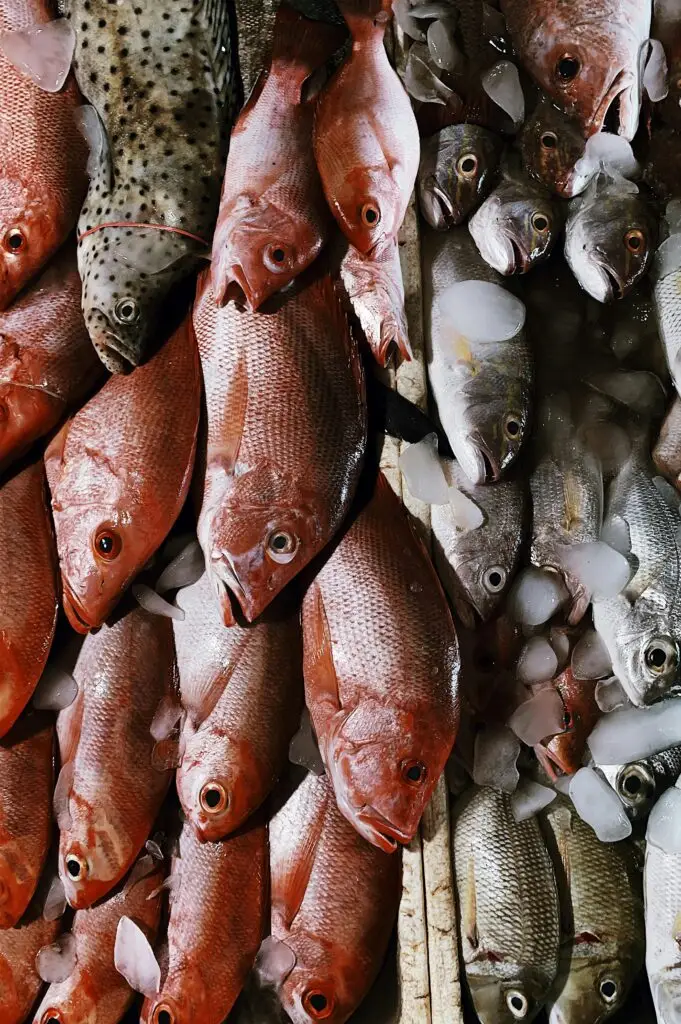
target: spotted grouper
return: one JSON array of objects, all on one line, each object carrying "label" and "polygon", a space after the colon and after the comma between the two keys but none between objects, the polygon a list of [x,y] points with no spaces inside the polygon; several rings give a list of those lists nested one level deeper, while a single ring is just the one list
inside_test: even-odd
[{"label": "spotted grouper", "polygon": [[79,223],[79,268],[83,282],[83,310],[91,338],[102,361],[112,372],[124,372],[145,361],[155,343],[154,326],[173,288],[193,271],[209,251],[232,116],[238,105],[239,91],[229,5],[218,0],[193,0],[184,4],[163,0],[148,4],[111,4],[103,0],[65,0],[65,12],[76,32],[75,72],[89,105],[83,116],[91,147],[89,189]]}]

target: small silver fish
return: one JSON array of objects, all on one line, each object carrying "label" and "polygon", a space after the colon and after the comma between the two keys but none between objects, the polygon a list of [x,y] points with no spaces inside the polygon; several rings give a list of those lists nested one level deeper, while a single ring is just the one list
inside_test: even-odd
[{"label": "small silver fish", "polygon": [[461,223],[486,197],[493,187],[503,146],[500,136],[478,125],[465,123],[447,126],[423,141],[417,180],[419,203],[424,218],[435,229],[443,230]]},{"label": "small silver fish", "polygon": [[670,748],[643,760],[617,765],[598,765],[601,771],[620,797],[629,816],[634,821],[645,821],[658,797],[667,789],[674,785],[681,772],[681,746]]}]

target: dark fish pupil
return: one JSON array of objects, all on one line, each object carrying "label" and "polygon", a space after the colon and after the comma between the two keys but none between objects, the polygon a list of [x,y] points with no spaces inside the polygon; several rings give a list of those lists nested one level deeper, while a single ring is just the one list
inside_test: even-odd
[{"label": "dark fish pupil", "polygon": [[172,1018],[170,1013],[166,1010],[161,1010],[157,1016],[157,1024],[172,1024]]},{"label": "dark fish pupil", "polygon": [[211,788],[206,791],[204,799],[209,808],[215,808],[219,805],[221,797],[219,792],[216,788]]},{"label": "dark fish pupil", "polygon": [[501,575],[497,572],[491,572],[489,578],[490,582],[493,587],[499,586],[501,582]]},{"label": "dark fish pupil", "polygon": [[514,420],[510,420],[507,424],[507,430],[510,436],[515,436],[518,434],[520,428],[518,423]]},{"label": "dark fish pupil", "polygon": [[23,236],[18,232],[10,234],[8,241],[11,249],[16,250],[20,248],[23,242]]},{"label": "dark fish pupil", "polygon": [[277,551],[282,551],[286,548],[288,541],[286,535],[282,534],[277,534],[273,539],[272,544],[273,548]]},{"label": "dark fish pupil", "polygon": [[421,767],[417,765],[412,765],[407,771],[407,778],[411,781],[416,782],[420,781],[422,775],[422,771]]},{"label": "dark fish pupil", "polygon": [[310,998],[310,1004],[315,1011],[320,1012],[324,1011],[327,1006],[327,998],[321,993],[314,993]]},{"label": "dark fish pupil", "polygon": [[99,540],[99,547],[100,551],[104,554],[110,554],[113,549],[113,538],[107,535],[104,535]]},{"label": "dark fish pupil", "polygon": [[272,254],[273,260],[277,263],[283,263],[285,259],[285,251],[281,248],[275,248]]},{"label": "dark fish pupil", "polygon": [[466,173],[472,173],[475,168],[475,161],[471,158],[466,158],[462,163],[462,170]]},{"label": "dark fish pupil", "polygon": [[550,133],[545,133],[541,138],[541,142],[544,147],[548,149],[555,148],[557,144],[557,140],[555,136]]},{"label": "dark fish pupil", "polygon": [[603,995],[607,1000],[613,998],[616,993],[616,987],[613,981],[604,981],[601,986],[601,991]]},{"label": "dark fish pupil", "polygon": [[639,791],[642,785],[641,780],[637,775],[629,775],[624,781],[624,790],[630,795],[636,795]]},{"label": "dark fish pupil", "polygon": [[575,57],[563,57],[558,63],[557,70],[559,77],[566,81],[574,79],[578,72],[580,66],[579,62]]},{"label": "dark fish pupil", "polygon": [[371,208],[366,210],[365,217],[368,223],[373,223],[376,221],[377,217],[376,211]]},{"label": "dark fish pupil", "polygon": [[523,1000],[518,996],[513,996],[511,999],[511,1005],[515,1010],[519,1011],[523,1009]]},{"label": "dark fish pupil", "polygon": [[666,653],[660,648],[653,648],[649,655],[649,660],[652,666],[659,668],[663,666],[666,660]]},{"label": "dark fish pupil", "polygon": [[68,859],[66,864],[67,870],[69,874],[72,878],[76,879],[80,876],[81,868],[79,863],[74,859]]}]

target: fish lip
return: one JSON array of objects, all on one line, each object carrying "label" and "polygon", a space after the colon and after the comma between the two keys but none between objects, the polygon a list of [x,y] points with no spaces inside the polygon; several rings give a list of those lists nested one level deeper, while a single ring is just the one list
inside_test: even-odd
[{"label": "fish lip", "polygon": [[594,260],[594,265],[600,269],[602,278],[605,285],[605,298],[601,301],[608,302],[620,298],[626,293],[626,289],[622,281],[611,267],[606,266],[606,264],[599,260]]},{"label": "fish lip", "polygon": [[73,629],[77,632],[83,634],[89,633],[97,624],[90,622],[83,608],[81,603],[75,596],[68,585],[69,584],[63,583],[62,591],[62,602],[65,613]]},{"label": "fish lip", "polygon": [[[621,69],[616,75],[593,116],[589,125],[589,134],[594,134],[602,129],[608,110],[617,97],[624,93],[630,84],[629,80],[631,77],[630,72],[625,69]],[[621,126],[621,119],[617,135],[622,135]],[[627,84],[621,84],[626,81]]]},{"label": "fish lip", "polygon": [[499,462],[484,442],[479,434],[470,435],[469,440],[476,450],[476,453],[479,458],[479,463],[482,467],[481,477],[476,483],[494,482],[499,481],[501,474],[501,467]]},{"label": "fish lip", "polygon": [[[252,622],[264,609],[268,601],[257,600],[253,595],[248,593],[242,585],[229,555],[222,550],[217,557],[213,556],[211,563],[212,571],[227,594],[231,594],[235,598],[248,622]],[[227,621],[225,604],[221,604],[226,625],[234,625],[236,621],[232,611],[231,621]]]},{"label": "fish lip", "polygon": [[[92,311],[99,315],[107,327],[101,331],[103,337],[101,343],[103,347],[115,355],[115,361],[121,368],[120,372],[128,372],[138,366],[140,361],[138,357],[121,337],[113,331],[109,317],[100,308],[96,307]],[[103,339],[112,339],[107,341]]]},{"label": "fish lip", "polygon": [[509,241],[514,259],[509,273],[514,274],[526,274],[531,267],[531,261],[528,254],[524,252],[520,244],[513,238],[509,235]]},{"label": "fish lip", "polygon": [[235,262],[230,265],[220,296],[216,296],[217,305],[224,308],[232,298],[236,303],[242,295],[249,310],[254,313],[265,300],[265,295],[256,291],[251,287],[246,274],[240,263]]},{"label": "fish lip", "polygon": [[453,204],[450,198],[437,182],[432,182],[432,193],[437,198],[444,208],[443,215],[444,222],[450,226],[455,226],[458,222],[455,215]]},{"label": "fish lip", "polygon": [[369,831],[372,837],[370,841],[381,848],[384,852],[391,853],[396,851],[398,843],[408,844],[414,836],[401,830],[371,805],[364,804],[357,813],[357,821]]}]

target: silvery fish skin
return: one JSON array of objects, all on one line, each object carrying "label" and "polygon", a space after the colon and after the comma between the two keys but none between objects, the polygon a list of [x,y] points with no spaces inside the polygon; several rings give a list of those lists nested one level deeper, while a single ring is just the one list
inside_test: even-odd
[{"label": "silvery fish skin", "polygon": [[461,950],[467,982],[476,1012],[482,1024],[510,1024],[519,1019],[530,1023],[542,1008],[557,974],[559,951],[559,904],[553,868],[537,820],[533,817],[519,823],[513,817],[509,795],[488,788],[474,787],[463,796],[457,809],[453,837],[454,868],[459,902],[459,923]]},{"label": "silvery fish skin", "polygon": [[645,273],[650,265],[657,242],[657,225],[650,207],[638,192],[636,186],[622,180],[618,183],[599,174],[581,196],[571,201],[566,226],[564,252],[567,261],[583,289],[599,302],[608,302],[623,297]]},{"label": "silvery fish skin", "polygon": [[[210,244],[219,198],[229,124],[239,99],[229,6],[217,0],[204,0],[182,6],[167,0],[144,5],[110,4],[103,0],[68,0],[65,8],[77,35],[74,65],[78,82],[101,122],[91,160],[96,164],[79,222],[78,264],[83,284],[83,311],[93,344],[106,367],[113,372],[125,372],[148,357],[154,327],[172,288],[199,266],[205,246],[180,232],[187,231]],[[91,228],[127,222],[179,230],[160,230],[156,227],[104,227],[88,235]]]},{"label": "silvery fish skin", "polygon": [[524,274],[550,256],[561,232],[563,223],[562,208],[543,187],[523,175],[507,174],[468,221],[469,230],[479,251],[487,263],[503,275]]},{"label": "silvery fish skin", "polygon": [[643,760],[613,766],[599,765],[599,768],[616,791],[632,821],[645,821],[658,797],[667,789],[674,785],[681,772],[681,746],[670,748]]},{"label": "silvery fish skin", "polygon": [[549,850],[552,854],[561,908],[561,942],[559,971],[547,1002],[549,1024],[601,1024],[624,1005],[632,984],[643,965],[645,947],[643,906],[640,877],[636,872],[632,847],[627,842],[605,843],[600,841],[591,827],[582,821],[569,801],[558,796],[541,816],[541,823]]},{"label": "silvery fish skin", "polygon": [[567,395],[558,395],[546,400],[538,413],[536,442],[537,458],[530,477],[530,488],[532,499],[532,528],[531,561],[539,567],[553,569],[561,573],[572,599],[569,622],[574,625],[582,618],[590,601],[590,594],[568,569],[564,559],[565,550],[571,545],[599,540],[603,513],[603,481],[600,463],[589,450],[573,421]]},{"label": "silvery fish skin", "polygon": [[470,341],[451,329],[441,311],[440,298],[447,288],[458,282],[477,280],[500,284],[503,279],[481,258],[465,226],[443,233],[429,231],[424,235],[423,254],[424,301],[424,325],[430,383],[442,424],[458,463],[474,484],[498,479],[517,457],[528,430],[533,373],[529,346],[523,329],[508,341],[479,344]]},{"label": "silvery fish skin", "polygon": [[630,455],[609,486],[605,510],[605,525],[626,523],[631,539],[631,563],[637,567],[625,589],[615,597],[593,601],[594,624],[611,654],[614,674],[619,678],[631,701],[637,705],[651,704],[679,683],[679,643],[681,639],[681,537],[679,531],[679,497],[668,483],[656,475],[649,456],[649,440],[645,434],[635,437]]},{"label": "silvery fish skin", "polygon": [[503,145],[499,135],[477,125],[464,123],[449,126],[423,140],[417,182],[420,209],[426,221],[435,229],[443,230],[461,223],[486,197],[493,187]]},{"label": "silvery fish skin", "polygon": [[681,855],[667,852],[649,843],[646,848],[644,875],[645,929],[646,951],[646,969],[659,1024],[677,1024],[681,1017],[681,967],[679,963],[679,912],[681,908]]},{"label": "silvery fish skin", "polygon": [[[664,349],[669,370],[677,392],[681,395],[681,266],[669,269],[661,263],[662,246],[653,272],[655,276],[654,297],[657,320],[660,336]],[[677,264],[681,261],[676,259]]]},{"label": "silvery fish skin", "polygon": [[525,121],[520,138],[520,145],[524,166],[529,173],[551,191],[565,198],[570,198],[577,194],[584,185],[584,181],[574,172],[575,165],[584,152],[585,141],[577,123],[557,108],[544,96],[530,117]]},{"label": "silvery fish skin", "polygon": [[487,621],[497,609],[515,572],[523,540],[527,506],[527,490],[519,479],[503,480],[488,486],[474,486],[454,460],[442,461],[449,484],[459,489],[481,509],[484,515],[484,522],[473,530],[463,530],[458,526],[451,505],[431,505],[431,514],[435,564],[444,587],[464,624],[471,628],[475,627],[476,615],[483,621]]}]

